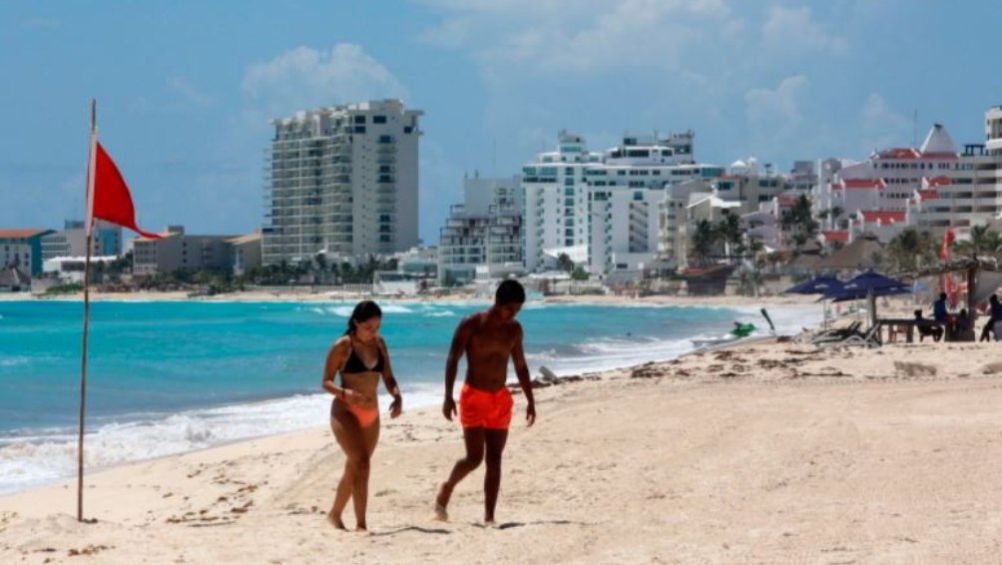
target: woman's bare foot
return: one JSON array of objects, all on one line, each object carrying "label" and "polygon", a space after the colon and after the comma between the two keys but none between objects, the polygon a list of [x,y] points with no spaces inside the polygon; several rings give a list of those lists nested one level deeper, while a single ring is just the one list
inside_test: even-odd
[{"label": "woman's bare foot", "polygon": [[335,528],[343,530],[347,529],[339,516],[334,516],[332,509],[327,515],[328,520]]}]

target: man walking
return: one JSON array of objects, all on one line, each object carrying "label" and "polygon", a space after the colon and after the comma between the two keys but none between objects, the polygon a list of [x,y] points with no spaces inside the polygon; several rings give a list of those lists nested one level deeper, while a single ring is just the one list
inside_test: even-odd
[{"label": "man walking", "polygon": [[443,414],[450,422],[457,411],[453,393],[460,358],[465,354],[467,358],[467,371],[459,402],[459,415],[463,430],[466,452],[465,457],[456,462],[446,482],[441,485],[436,500],[436,518],[448,520],[447,506],[455,486],[485,460],[486,466],[484,485],[485,499],[485,525],[492,526],[501,477],[501,461],[511,419],[514,401],[506,386],[508,359],[513,360],[517,378],[527,401],[526,417],[529,427],[535,422],[535,409],[528,368],[524,359],[522,326],[514,319],[525,301],[525,290],[516,280],[505,280],[498,286],[494,305],[487,310],[470,315],[461,321],[454,335],[446,366]]}]

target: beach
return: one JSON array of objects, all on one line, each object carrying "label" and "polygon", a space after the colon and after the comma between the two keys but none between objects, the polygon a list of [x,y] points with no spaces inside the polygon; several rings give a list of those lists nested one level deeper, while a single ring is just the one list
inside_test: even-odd
[{"label": "beach", "polygon": [[316,428],[118,467],[87,477],[86,514],[96,524],[77,524],[73,483],[57,484],[0,498],[0,561],[36,563],[88,560],[101,563],[242,561],[266,563],[356,562],[683,563],[984,563],[996,560],[1002,535],[1002,481],[996,467],[1002,459],[1002,383],[995,344],[898,344],[876,349],[818,349],[801,343],[768,343],[691,355],[677,360],[581,376],[580,380],[536,390],[539,421],[526,430],[520,397],[506,455],[497,529],[482,528],[482,467],[459,486],[451,504],[449,524],[431,520],[433,491],[462,452],[459,425],[445,421],[435,407],[409,411],[397,421],[384,418],[382,439],[373,460],[367,533],[334,531],[324,518],[344,459],[326,427]]}]

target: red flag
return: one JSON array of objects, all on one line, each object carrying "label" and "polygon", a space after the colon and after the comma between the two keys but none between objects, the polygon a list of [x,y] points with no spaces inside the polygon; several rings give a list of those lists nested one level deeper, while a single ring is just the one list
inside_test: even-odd
[{"label": "red flag", "polygon": [[955,237],[955,232],[951,229],[949,229],[944,233],[944,237],[941,249],[941,260],[945,262],[949,260],[949,248],[950,244],[954,241]]},{"label": "red flag", "polygon": [[[942,288],[944,292],[948,295],[951,305],[955,307],[957,302],[957,296],[953,287],[951,274],[947,271],[943,276]],[[944,235],[941,251],[941,259],[945,265],[949,260],[949,247],[955,238],[955,232],[951,229],[947,229]]]},{"label": "red flag", "polygon": [[88,220],[88,229],[92,224],[94,219],[101,219],[132,230],[145,237],[155,239],[161,239],[160,235],[143,231],[137,226],[135,218],[135,210],[129,189],[117,167],[105,151],[101,144],[95,141],[94,145],[93,176],[92,183],[93,188],[91,216]]}]

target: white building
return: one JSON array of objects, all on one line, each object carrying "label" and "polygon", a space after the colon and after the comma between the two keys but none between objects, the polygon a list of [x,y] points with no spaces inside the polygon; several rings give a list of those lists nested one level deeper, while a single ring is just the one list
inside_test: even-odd
[{"label": "white building", "polygon": [[464,203],[451,206],[450,215],[440,233],[438,253],[438,277],[440,284],[450,280],[459,283],[468,283],[478,278],[498,278],[523,271],[522,250],[522,192],[520,186],[521,179],[518,175],[508,178],[482,178],[476,172],[473,177],[464,176]]},{"label": "white building", "polygon": [[262,237],[260,232],[249,234],[233,238],[226,241],[230,248],[230,258],[232,270],[234,275],[240,276],[245,274],[251,270],[262,266]]},{"label": "white building", "polygon": [[[43,273],[58,279],[61,283],[83,283],[84,279],[84,267],[86,263],[86,256],[78,256],[74,257],[69,256],[65,257],[56,257],[46,259],[43,263]],[[90,258],[91,264],[91,273],[93,278],[95,271],[95,266],[100,263],[106,266],[114,262],[118,257],[114,255],[108,256],[93,256]]]},{"label": "white building", "polygon": [[168,226],[160,239],[153,239],[138,237],[133,240],[133,275],[138,277],[155,275],[159,273],[168,273],[180,270],[192,271],[209,270],[228,270],[233,268],[232,254],[233,246],[230,242],[238,237],[231,235],[187,235],[182,226]]},{"label": "white building", "polygon": [[[815,209],[839,209],[841,213],[838,218],[830,217],[824,226],[828,230],[848,229],[848,240],[877,226],[880,239],[885,241],[907,227],[930,230],[938,236],[951,227],[962,234],[972,226],[986,225],[1002,213],[1002,150],[997,149],[1002,142],[991,137],[1000,133],[1002,112],[993,107],[986,114],[987,144],[967,144],[963,153],[958,153],[951,136],[941,124],[933,124],[920,148],[895,148],[874,152],[867,160],[855,163],[830,160],[825,163],[832,171],[830,179],[821,182],[816,193]],[[994,155],[990,147],[996,147]]]},{"label": "white building", "polygon": [[42,242],[44,237],[52,233],[52,230],[42,229],[0,229],[0,268],[13,267],[31,276],[35,276],[41,273],[43,264]]},{"label": "white building", "polygon": [[[47,235],[42,238],[42,251],[43,261],[57,257],[86,256],[86,231],[83,221],[66,220],[64,224],[64,229]],[[96,220],[92,236],[91,252],[93,256],[118,256],[122,254],[123,232],[121,227],[101,220]]]},{"label": "white building", "polygon": [[274,120],[275,134],[266,162],[268,171],[265,193],[268,225],[263,229],[263,261],[265,265],[311,260],[320,252],[337,261],[404,251],[418,244],[418,147],[420,110],[407,110],[400,100],[381,100],[300,112],[288,119]]},{"label": "white building", "polygon": [[[665,198],[659,206],[659,223],[658,252],[659,256],[669,268],[677,267],[685,262],[687,248],[686,239],[686,224],[688,220],[688,208],[690,201],[690,196],[695,193],[712,193],[713,189],[710,184],[711,178],[702,176],[667,186]],[[720,173],[724,172],[721,167]]]},{"label": "white building", "polygon": [[652,261],[659,248],[659,211],[667,193],[665,188],[703,175],[705,166],[693,163],[692,132],[664,136],[625,135],[620,144],[601,153],[587,151],[584,138],[561,131],[557,151],[542,153],[523,168],[523,188],[525,192],[525,263],[528,270],[539,271],[554,268],[561,253],[594,275],[636,274]]}]

